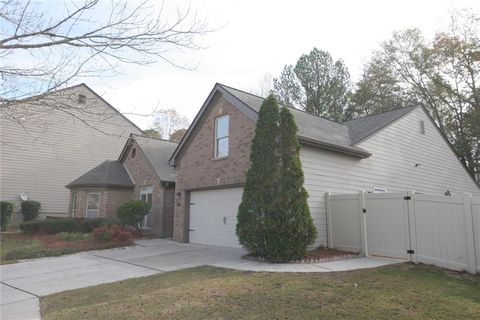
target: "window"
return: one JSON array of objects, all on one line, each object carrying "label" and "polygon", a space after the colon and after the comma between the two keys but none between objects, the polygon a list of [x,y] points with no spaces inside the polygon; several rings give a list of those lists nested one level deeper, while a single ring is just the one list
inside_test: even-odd
[{"label": "window", "polygon": [[86,214],[86,218],[89,219],[95,218],[99,217],[100,194],[101,193],[87,193],[87,199]]},{"label": "window", "polygon": [[78,97],[78,103],[81,104],[85,104],[86,102],[86,96],[82,94],[79,94]]},{"label": "window", "polygon": [[77,210],[77,205],[78,195],[77,193],[73,193],[72,195],[71,212],[71,216],[74,217],[76,216]]},{"label": "window", "polygon": [[222,116],[215,119],[215,158],[219,158],[228,156],[229,147],[229,143],[228,139],[229,135],[229,116]]},{"label": "window", "polygon": [[420,123],[420,133],[424,135],[425,133],[425,124],[423,120],[421,120]]},{"label": "window", "polygon": [[133,148],[131,152],[131,157],[133,160],[136,156],[136,150],[137,152],[136,148]]},{"label": "window", "polygon": [[152,206],[153,186],[143,186],[145,187],[140,187],[140,200],[141,200],[147,203],[149,207],[149,211],[141,223],[141,228],[144,229],[150,229],[152,226],[152,216],[151,218]]}]

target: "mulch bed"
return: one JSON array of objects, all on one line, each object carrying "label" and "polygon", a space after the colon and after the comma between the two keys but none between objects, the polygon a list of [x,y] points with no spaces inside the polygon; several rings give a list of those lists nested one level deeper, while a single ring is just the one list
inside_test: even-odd
[{"label": "mulch bed", "polygon": [[83,240],[67,241],[59,239],[57,235],[26,235],[17,231],[16,233],[2,233],[2,238],[11,240],[26,241],[36,241],[40,242],[42,246],[49,248],[68,248],[77,249],[80,251],[84,251],[105,249],[133,245],[133,241],[129,240],[125,241],[121,241],[113,239],[106,241],[96,241],[89,237]]},{"label": "mulch bed", "polygon": [[[286,263],[318,263],[339,260],[349,259],[356,258],[360,255],[358,253],[342,251],[334,249],[320,247],[316,249],[307,252],[305,256],[302,260],[293,260]],[[263,262],[269,262],[265,258],[248,254],[241,257],[244,259]]]}]

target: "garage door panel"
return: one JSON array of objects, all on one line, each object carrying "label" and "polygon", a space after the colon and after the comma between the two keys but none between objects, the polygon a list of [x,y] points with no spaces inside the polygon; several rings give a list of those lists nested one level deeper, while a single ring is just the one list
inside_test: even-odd
[{"label": "garage door panel", "polygon": [[215,189],[190,192],[190,230],[189,235],[191,243],[195,243],[233,247],[240,247],[235,231],[236,227],[238,207],[240,203],[243,190],[242,188],[225,188],[221,189]]}]

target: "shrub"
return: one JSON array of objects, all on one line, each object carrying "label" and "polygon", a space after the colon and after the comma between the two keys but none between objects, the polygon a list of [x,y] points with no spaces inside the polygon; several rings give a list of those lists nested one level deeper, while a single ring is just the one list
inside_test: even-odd
[{"label": "shrub", "polygon": [[23,233],[31,235],[38,234],[54,234],[62,232],[73,232],[78,230],[78,222],[74,219],[67,218],[69,219],[50,219],[30,221],[20,224],[20,229]]},{"label": "shrub", "polygon": [[105,218],[86,219],[70,218],[48,218],[44,220],[39,220],[24,222],[20,226],[21,231],[27,234],[54,234],[62,232],[69,232],[90,233],[96,228],[102,225],[107,224],[113,224],[113,222]]},{"label": "shrub", "polygon": [[95,241],[96,240],[107,241],[111,239],[113,235],[113,231],[112,230],[111,231],[109,226],[102,226],[93,230],[92,234]]},{"label": "shrub", "polygon": [[126,241],[131,239],[132,238],[132,234],[120,225],[112,225],[108,226],[106,225],[95,229],[93,232],[93,238],[96,240],[103,241],[107,241],[113,239],[121,241]]},{"label": "shrub", "polygon": [[73,232],[62,232],[57,235],[57,236],[60,240],[67,241],[78,241],[86,239],[88,236],[89,235],[85,233]]},{"label": "shrub", "polygon": [[14,204],[10,202],[6,201],[0,201],[0,219],[1,231],[6,231],[11,218],[11,216],[14,210]]},{"label": "shrub", "polygon": [[24,221],[28,221],[35,220],[38,216],[41,206],[40,202],[31,200],[26,200],[28,201],[23,201],[21,204],[21,211],[23,215],[23,219]]},{"label": "shrub", "polygon": [[107,223],[108,223],[108,219],[104,218],[95,218],[91,219],[81,219],[82,221],[78,220],[83,225],[78,229],[82,229],[77,231],[81,232],[89,233],[91,232],[95,229]]},{"label": "shrub", "polygon": [[131,225],[135,227],[139,230],[139,226],[143,218],[148,212],[148,204],[143,201],[139,200],[129,200],[118,207],[117,211],[117,215],[119,219],[120,219],[124,226],[127,225]]},{"label": "shrub", "polygon": [[5,257],[7,260],[28,259],[39,258],[44,257],[65,255],[66,254],[72,254],[80,251],[79,249],[73,248],[48,248],[40,247],[37,245],[31,245],[33,246],[21,247],[12,249],[6,253]]}]

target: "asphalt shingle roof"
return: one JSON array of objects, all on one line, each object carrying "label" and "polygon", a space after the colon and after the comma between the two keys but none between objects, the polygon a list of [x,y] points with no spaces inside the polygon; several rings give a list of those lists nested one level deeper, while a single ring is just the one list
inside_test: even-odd
[{"label": "asphalt shingle roof", "polygon": [[352,144],[356,144],[377,131],[416,108],[416,106],[402,108],[391,111],[373,115],[345,122],[342,124],[348,127],[350,134],[350,139]]},{"label": "asphalt shingle roof", "polygon": [[135,140],[143,152],[154,169],[160,180],[164,181],[175,182],[175,168],[169,165],[169,160],[171,156],[177,147],[178,143],[160,139],[151,138],[143,136],[133,135]]},{"label": "asphalt shingle roof", "polygon": [[123,164],[118,161],[107,160],[70,183],[66,186],[67,188],[82,187],[109,187],[132,188],[134,187],[134,184],[123,165]]},{"label": "asphalt shingle roof", "polygon": [[[291,107],[290,110],[294,117],[299,131],[298,133],[299,137],[340,147],[346,150],[350,150],[354,152],[368,152],[354,145],[402,116],[414,109],[415,107],[403,108],[342,123],[339,123],[322,118]],[[258,113],[264,98],[233,88],[220,84],[219,85],[224,89],[234,96],[246,105]]]}]

